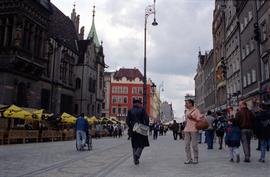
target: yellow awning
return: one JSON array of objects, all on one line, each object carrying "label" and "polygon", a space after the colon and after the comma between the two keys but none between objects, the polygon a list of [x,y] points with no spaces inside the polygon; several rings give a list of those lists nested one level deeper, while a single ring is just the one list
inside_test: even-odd
[{"label": "yellow awning", "polygon": [[11,105],[10,107],[5,110],[3,114],[5,116],[3,117],[10,118],[17,118],[27,120],[32,120],[32,114],[30,112],[26,111],[19,107],[14,105]]},{"label": "yellow awning", "polygon": [[76,122],[76,118],[73,116],[64,112],[61,116],[61,122],[63,123],[65,123],[70,124],[68,123],[72,124],[75,124]]},{"label": "yellow awning", "polygon": [[91,122],[99,122],[101,121],[94,116],[93,115],[90,119]]},{"label": "yellow awning", "polygon": [[38,110],[34,111],[32,116],[34,121],[35,120],[41,121],[41,118],[43,113],[43,109]]}]

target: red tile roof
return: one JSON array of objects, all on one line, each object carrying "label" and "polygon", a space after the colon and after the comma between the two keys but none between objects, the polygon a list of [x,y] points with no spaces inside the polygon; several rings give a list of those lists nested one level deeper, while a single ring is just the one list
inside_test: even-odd
[{"label": "red tile roof", "polygon": [[141,81],[143,80],[143,76],[141,72],[140,73],[139,69],[135,68],[131,69],[127,68],[120,68],[118,72],[117,70],[116,73],[114,75],[114,79],[119,80],[123,78],[124,77],[128,78],[126,79],[132,81],[133,79],[134,81],[136,77],[140,79]]}]

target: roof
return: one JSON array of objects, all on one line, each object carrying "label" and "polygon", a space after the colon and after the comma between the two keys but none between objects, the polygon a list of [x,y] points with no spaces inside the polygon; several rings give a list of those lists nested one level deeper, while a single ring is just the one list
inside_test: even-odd
[{"label": "roof", "polygon": [[96,46],[97,47],[101,46],[100,45],[97,34],[95,27],[94,20],[92,21],[92,25],[89,33],[87,39],[93,39],[94,42]]},{"label": "roof", "polygon": [[94,20],[95,14],[95,6],[92,8],[94,8],[93,10],[92,23],[90,31],[88,35],[87,39],[93,39],[93,41],[97,48],[99,48],[100,45],[96,31]]},{"label": "roof", "polygon": [[128,81],[129,79],[130,81],[135,79],[136,78],[140,78],[138,79],[143,80],[143,76],[141,72],[140,73],[139,69],[136,68],[132,69],[124,68],[120,68],[118,72],[117,70],[116,73],[114,75],[114,79],[119,80],[123,78],[124,77],[126,77]]},{"label": "roof", "polygon": [[49,35],[57,40],[61,42],[66,46],[72,50],[77,53],[78,51],[77,47],[76,46],[76,40],[78,40],[78,38],[75,27],[72,21],[59,10],[56,6],[52,4],[52,15],[50,16],[49,31]]},{"label": "roof", "polygon": [[49,11],[51,12],[51,4],[50,0],[36,0],[39,4]]}]

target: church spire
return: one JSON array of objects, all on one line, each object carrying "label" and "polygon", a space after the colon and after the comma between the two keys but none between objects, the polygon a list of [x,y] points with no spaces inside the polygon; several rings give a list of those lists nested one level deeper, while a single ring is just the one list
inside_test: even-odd
[{"label": "church spire", "polygon": [[71,15],[71,19],[73,22],[74,24],[76,20],[76,13],[75,9],[76,5],[74,0],[73,9]]},{"label": "church spire", "polygon": [[96,47],[99,47],[100,45],[96,31],[95,26],[94,20],[95,16],[95,5],[94,4],[93,9],[92,13],[93,11],[92,20],[92,25],[89,33],[87,39],[93,39],[94,44],[95,42]]},{"label": "church spire", "polygon": [[71,15],[71,20],[73,23],[75,27],[76,32],[78,33],[79,31],[80,15],[79,14],[78,16],[75,9],[76,5],[74,0],[73,9]]}]

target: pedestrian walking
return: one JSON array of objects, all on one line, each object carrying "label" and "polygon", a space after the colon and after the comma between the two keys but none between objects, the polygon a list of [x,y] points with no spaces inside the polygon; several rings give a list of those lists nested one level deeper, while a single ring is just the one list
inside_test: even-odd
[{"label": "pedestrian walking", "polygon": [[134,100],[133,103],[133,108],[128,111],[128,115],[126,119],[126,123],[131,130],[131,142],[133,150],[133,152],[134,164],[137,165],[139,164],[139,160],[141,156],[142,152],[144,148],[149,146],[148,136],[146,136],[137,132],[133,131],[134,126],[135,124],[141,126],[139,125],[149,126],[149,118],[146,112],[142,107],[141,102],[141,100]]},{"label": "pedestrian walking", "polygon": [[174,140],[177,140],[177,136],[179,128],[179,126],[177,122],[175,121],[177,120],[173,120],[173,124],[172,124],[171,128],[173,132],[173,136]]},{"label": "pedestrian walking", "polygon": [[89,125],[86,119],[84,119],[84,113],[81,113],[79,117],[77,118],[75,126],[76,128],[76,142],[79,148],[79,150],[83,150],[84,145],[85,147],[86,139],[86,132],[88,132]]},{"label": "pedestrian walking", "polygon": [[255,117],[253,113],[247,108],[247,106],[246,102],[241,101],[239,105],[240,106],[240,110],[236,113],[236,122],[239,127],[240,127],[241,131],[241,141],[243,149],[245,156],[245,158],[244,162],[250,162],[250,155],[251,157],[250,148],[250,143],[252,135],[252,131],[254,127],[255,121]]},{"label": "pedestrian walking", "polygon": [[212,112],[210,110],[207,112],[207,116],[206,117],[209,125],[208,129],[205,130],[205,135],[207,146],[208,148],[206,149],[213,149],[213,145],[214,133],[213,123],[215,119],[212,115]]},{"label": "pedestrian walking", "polygon": [[234,158],[236,158],[236,162],[239,163],[240,161],[239,149],[240,143],[240,138],[241,134],[240,129],[233,121],[233,119],[229,119],[228,122],[226,129],[225,142],[225,144],[229,147],[230,155],[230,162],[234,162]]},{"label": "pedestrian walking", "polygon": [[267,109],[269,105],[265,103],[264,102],[261,106],[260,104],[260,110],[256,115],[255,127],[254,132],[260,141],[260,150],[261,152],[259,162],[265,163],[265,155],[267,147],[267,145],[270,145],[270,115]]},{"label": "pedestrian walking", "polygon": [[223,141],[226,125],[226,119],[224,115],[223,116],[221,112],[217,112],[216,115],[217,113],[217,117],[213,122],[213,126],[215,130],[216,134],[218,138],[219,147],[220,151],[223,147]]},{"label": "pedestrian walking", "polygon": [[[202,116],[200,112],[197,108],[194,107],[194,101],[190,99],[185,101],[185,107],[187,108],[186,115],[186,125],[184,130],[185,134],[185,142],[186,146],[185,148],[187,160],[186,159],[185,164],[197,164],[198,162],[199,153],[198,150],[198,131],[195,126],[197,121],[198,122],[201,118]],[[190,145],[192,144],[193,154],[194,158],[192,159],[191,153],[191,149]]]},{"label": "pedestrian walking", "polygon": [[156,140],[158,138],[159,126],[157,123],[154,123],[153,128],[153,139]]}]

